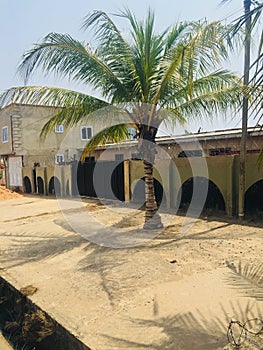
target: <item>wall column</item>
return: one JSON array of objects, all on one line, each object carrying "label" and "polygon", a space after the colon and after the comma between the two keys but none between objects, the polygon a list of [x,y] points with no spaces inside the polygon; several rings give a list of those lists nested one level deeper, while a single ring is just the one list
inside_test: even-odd
[{"label": "wall column", "polygon": [[124,161],[124,194],[124,198],[125,202],[129,202],[131,198],[130,187],[130,162],[131,161],[128,160]]}]

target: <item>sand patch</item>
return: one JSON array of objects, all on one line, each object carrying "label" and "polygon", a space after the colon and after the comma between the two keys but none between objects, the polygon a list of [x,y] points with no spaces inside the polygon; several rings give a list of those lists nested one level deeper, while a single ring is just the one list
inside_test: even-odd
[{"label": "sand patch", "polygon": [[0,201],[12,199],[18,198],[22,197],[22,194],[20,194],[14,191],[12,191],[8,189],[3,186],[0,186]]}]

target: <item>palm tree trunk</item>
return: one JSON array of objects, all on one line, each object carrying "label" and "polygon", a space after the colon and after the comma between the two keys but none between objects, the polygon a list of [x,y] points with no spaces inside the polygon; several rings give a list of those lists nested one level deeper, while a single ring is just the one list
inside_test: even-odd
[{"label": "palm tree trunk", "polygon": [[[238,215],[241,220],[244,218],[244,205],[245,189],[246,161],[246,148],[247,130],[248,108],[248,98],[245,96],[243,100],[242,113],[242,132],[240,148],[240,153],[239,176],[239,194],[238,211]],[[245,30],[245,42],[244,65],[244,75],[243,82],[245,86],[249,84],[250,57],[251,25],[251,17],[250,12],[251,0],[244,0],[244,9],[246,17]]]},{"label": "palm tree trunk", "polygon": [[146,205],[145,210],[145,220],[144,229],[152,229],[159,228],[163,227],[160,216],[157,212],[158,209],[155,196],[154,180],[153,175],[153,164],[145,160],[144,161],[145,185],[145,201]]},{"label": "palm tree trunk", "polygon": [[153,172],[153,165],[150,163],[144,160],[145,185],[145,193],[146,205],[145,220],[147,221],[153,217],[157,210],[157,205],[155,197],[154,183]]},{"label": "palm tree trunk", "polygon": [[153,170],[153,166],[155,159],[156,148],[155,145],[155,137],[157,129],[153,128],[143,125],[141,129],[140,136],[142,143],[140,149],[144,162],[145,188],[145,220],[144,229],[155,229],[163,227],[160,216],[157,212],[158,209],[156,201],[154,183]]}]

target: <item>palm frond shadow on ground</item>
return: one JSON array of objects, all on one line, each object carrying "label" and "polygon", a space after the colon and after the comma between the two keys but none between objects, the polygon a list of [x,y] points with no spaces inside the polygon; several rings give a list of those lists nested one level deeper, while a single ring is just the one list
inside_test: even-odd
[{"label": "palm frond shadow on ground", "polygon": [[230,262],[226,262],[228,267],[232,273],[226,277],[226,281],[230,284],[238,289],[241,293],[245,295],[256,299],[256,300],[263,301],[263,263],[256,265],[249,263],[244,264],[240,261],[238,265]]},{"label": "palm frond shadow on ground", "polygon": [[[164,340],[157,343],[150,340],[143,343],[125,339],[104,335],[108,340],[112,346],[117,346],[123,349],[133,349],[131,348],[146,349],[161,350],[165,349],[170,350],[190,350],[188,349],[204,350],[233,349],[228,347],[227,330],[230,319],[225,308],[221,304],[221,308],[224,316],[221,318],[215,316],[209,319],[205,318],[200,310],[196,310],[194,313],[190,312],[182,314],[160,318],[153,320],[131,319],[130,320],[134,332],[138,331],[143,332],[143,328],[147,329],[150,327],[161,330]],[[249,318],[262,317],[259,309],[251,311],[253,305],[249,302],[245,308],[238,304],[230,304],[232,314],[243,322]],[[244,344],[254,346],[253,349],[260,349],[262,338],[256,337],[250,337],[244,340]]]},{"label": "palm frond shadow on ground", "polygon": [[[86,257],[79,262],[79,269],[84,272],[93,273],[99,276],[100,281],[99,285],[105,293],[110,303],[113,308],[116,302],[116,298],[120,291],[123,287],[123,280],[114,278],[115,277],[111,275],[111,271],[127,263],[128,249],[114,249],[106,247],[99,246],[94,244],[90,244],[84,248],[88,253]],[[129,249],[129,254],[131,254],[134,250]]]},{"label": "palm frond shadow on ground", "polygon": [[[22,245],[20,239],[13,239],[12,247],[9,247],[5,250],[1,250],[0,255],[0,262],[5,268],[9,268],[43,260],[50,257],[57,255],[62,254],[88,242],[85,239],[75,234],[73,235],[51,237],[47,237],[44,235],[36,240],[27,239],[27,242],[23,241]],[[21,235],[23,238],[23,233]],[[1,240],[1,234],[0,237]]]}]

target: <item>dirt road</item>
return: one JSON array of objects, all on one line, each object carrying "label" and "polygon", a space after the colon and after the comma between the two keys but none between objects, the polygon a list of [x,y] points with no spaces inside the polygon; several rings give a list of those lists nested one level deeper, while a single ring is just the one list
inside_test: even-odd
[{"label": "dirt road", "polygon": [[[227,328],[231,318],[245,322],[248,318],[262,317],[262,304],[263,298],[262,279],[255,282],[255,275],[262,273],[263,239],[263,229],[258,222],[250,222],[240,226],[233,220],[227,220],[220,218],[208,218],[198,219],[191,229],[183,233],[180,229],[183,221],[183,216],[172,217],[165,213],[161,214],[163,221],[169,220],[169,224],[157,237],[134,247],[114,249],[92,243],[75,232],[61,212],[56,199],[34,197],[24,197],[0,202],[1,217],[0,236],[0,259],[1,275],[19,289],[28,285],[36,287],[36,293],[31,296],[32,300],[77,336],[93,350],[126,349],[216,350],[223,349],[230,349],[227,338]],[[106,206],[98,205],[96,201],[86,200],[83,208],[98,221],[112,230],[117,227],[124,227],[131,235],[139,232],[143,214],[139,211],[131,215],[129,210],[119,209],[110,204]],[[262,336],[247,335],[245,349],[261,349]],[[78,215],[79,211],[73,208],[70,215]]]}]

